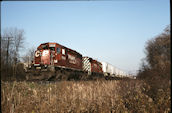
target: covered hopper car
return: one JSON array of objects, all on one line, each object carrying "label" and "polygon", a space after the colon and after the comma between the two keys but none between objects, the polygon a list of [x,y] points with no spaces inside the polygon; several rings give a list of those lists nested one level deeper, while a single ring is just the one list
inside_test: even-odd
[{"label": "covered hopper car", "polygon": [[101,62],[102,66],[102,69],[105,76],[109,76],[109,75],[113,77],[120,77],[121,78],[129,76],[123,71],[110,64],[106,62]]}]

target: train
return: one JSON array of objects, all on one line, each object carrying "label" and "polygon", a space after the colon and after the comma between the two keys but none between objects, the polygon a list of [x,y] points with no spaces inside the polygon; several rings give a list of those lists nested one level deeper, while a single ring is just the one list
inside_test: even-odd
[{"label": "train", "polygon": [[36,51],[35,52],[34,59],[31,64],[27,67],[26,72],[26,79],[29,80],[84,80],[93,79],[104,78],[108,79],[119,78],[123,78],[128,76],[127,74],[110,64],[106,62],[101,62],[87,56],[83,56],[83,55],[76,51],[66,47],[60,44],[52,42],[46,42],[48,43],[43,43],[38,46]]}]

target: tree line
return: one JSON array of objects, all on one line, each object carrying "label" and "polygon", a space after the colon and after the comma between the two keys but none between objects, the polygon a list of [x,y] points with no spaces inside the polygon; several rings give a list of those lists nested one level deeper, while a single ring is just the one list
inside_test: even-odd
[{"label": "tree line", "polygon": [[[140,71],[139,72],[138,77],[143,79],[154,79],[159,77],[163,79],[170,79],[170,45],[171,47],[170,43],[171,37],[170,30],[170,26],[167,26],[161,34],[147,41],[145,48],[145,52],[146,56],[143,61],[141,67]],[[149,74],[150,73],[152,74]]]},{"label": "tree line", "polygon": [[1,79],[3,80],[7,80],[16,79],[18,77],[17,72],[17,67],[20,62],[24,62],[31,61],[33,59],[33,55],[34,51],[33,48],[29,49],[23,56],[20,55],[21,53],[25,48],[24,43],[25,45],[26,40],[25,35],[25,31],[23,29],[13,28],[7,28],[5,29],[4,29],[1,35]]},{"label": "tree line", "polygon": [[170,29],[170,25],[168,25],[163,31],[160,35],[156,36],[153,38],[147,41],[145,48],[145,52],[146,56],[142,62],[141,67],[138,73],[137,78],[143,80],[147,83],[149,84],[151,89],[147,92],[149,96],[150,96],[154,99],[156,99],[156,95],[158,91],[158,90],[163,89],[163,91],[165,91],[171,87],[171,75],[170,71],[171,63],[170,64],[171,58],[170,60],[171,53],[170,55],[171,46],[170,42],[171,38]]}]

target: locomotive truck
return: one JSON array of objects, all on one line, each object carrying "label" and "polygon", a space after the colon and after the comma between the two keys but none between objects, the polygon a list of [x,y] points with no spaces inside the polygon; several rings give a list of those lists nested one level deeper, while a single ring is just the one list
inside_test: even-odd
[{"label": "locomotive truck", "polygon": [[118,73],[117,74],[118,69],[109,64],[104,62],[100,62],[94,59],[87,56],[82,57],[84,56],[78,52],[57,43],[56,43],[46,42],[48,43],[43,43],[38,46],[36,51],[35,52],[34,60],[33,60],[31,65],[26,69],[26,79],[29,80],[74,80],[83,80],[92,79],[105,78],[111,77],[111,78],[127,76],[126,74]]}]

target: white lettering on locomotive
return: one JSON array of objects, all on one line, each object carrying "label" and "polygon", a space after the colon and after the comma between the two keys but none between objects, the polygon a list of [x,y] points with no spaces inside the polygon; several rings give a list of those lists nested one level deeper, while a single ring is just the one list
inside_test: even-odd
[{"label": "white lettering on locomotive", "polygon": [[75,57],[69,54],[68,55],[69,63],[76,64],[76,60]]},{"label": "white lettering on locomotive", "polygon": [[47,56],[49,52],[48,50],[44,50],[42,54],[42,56]]},{"label": "white lettering on locomotive", "polygon": [[40,51],[36,51],[35,53],[35,57],[39,57],[40,53]]},{"label": "white lettering on locomotive", "polygon": [[63,59],[61,60],[66,60],[66,57],[64,56],[60,57]]}]

